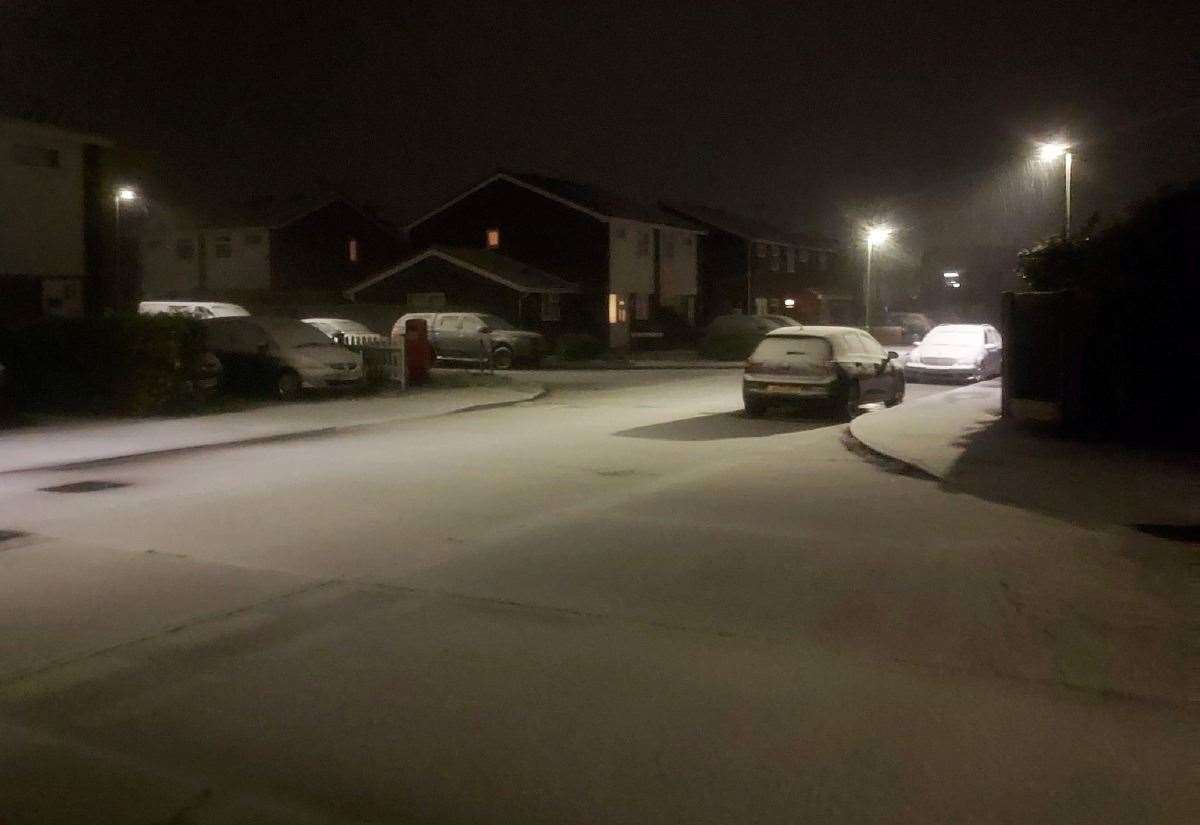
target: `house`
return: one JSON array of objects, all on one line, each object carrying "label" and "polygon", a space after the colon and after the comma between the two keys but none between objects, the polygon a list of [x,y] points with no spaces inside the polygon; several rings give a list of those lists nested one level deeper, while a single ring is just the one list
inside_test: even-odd
[{"label": "house", "polygon": [[0,324],[20,323],[45,315],[73,316],[84,313],[89,291],[102,274],[105,264],[104,232],[113,220],[114,201],[105,183],[104,152],[114,144],[103,138],[31,121],[0,118]]},{"label": "house", "polygon": [[[653,325],[668,314],[692,321],[696,312],[698,241],[705,231],[688,220],[597,187],[540,175],[502,171],[494,174],[405,227],[410,240],[418,248],[437,246],[462,250],[486,250],[525,267],[549,274],[576,289],[558,294],[562,330],[592,334],[613,348],[626,348],[639,337],[658,335]],[[465,281],[461,291],[446,287],[445,299],[456,304],[469,297],[473,281]]]},{"label": "house", "polygon": [[579,295],[579,287],[556,276],[486,249],[435,246],[410,256],[345,291],[344,295],[352,301],[366,301],[377,304],[404,304],[409,311],[469,308],[494,314],[553,337],[561,330],[577,328],[582,320],[575,315],[580,308],[577,302],[569,301],[564,315],[564,296]]},{"label": "house", "polygon": [[790,232],[757,220],[701,205],[665,202],[660,205],[663,211],[703,227],[707,232],[701,244],[698,262],[699,281],[698,316],[705,323],[717,315],[748,311],[754,314],[784,314],[801,300],[800,290],[828,289],[833,283],[838,249],[835,241],[815,234]]},{"label": "house", "polygon": [[141,237],[142,298],[147,299],[191,297],[242,298],[276,292],[340,292],[397,259],[407,248],[397,233],[367,212],[338,194],[282,200],[260,200],[240,209],[216,208],[194,215],[148,198],[151,215]]}]

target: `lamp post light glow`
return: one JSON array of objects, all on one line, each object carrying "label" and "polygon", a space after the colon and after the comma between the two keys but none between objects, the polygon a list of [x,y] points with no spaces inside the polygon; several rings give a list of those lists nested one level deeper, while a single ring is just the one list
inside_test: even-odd
[{"label": "lamp post light glow", "polygon": [[1063,236],[1065,240],[1069,236],[1070,226],[1071,198],[1071,177],[1072,157],[1071,146],[1064,143],[1053,142],[1039,145],[1038,150],[1038,158],[1043,162],[1054,162],[1060,157],[1064,158],[1065,185],[1064,208],[1065,206]]},{"label": "lamp post light glow", "polygon": [[867,257],[864,285],[864,325],[869,333],[871,326],[871,276],[873,249],[876,245],[884,242],[892,235],[894,230],[890,227],[885,225],[872,226],[866,229]]},{"label": "lamp post light glow", "polygon": [[115,280],[119,283],[122,272],[121,259],[121,209],[122,203],[131,203],[139,199],[139,195],[135,189],[127,186],[121,186],[116,189],[114,194],[115,216],[113,252],[113,272],[116,277]]}]

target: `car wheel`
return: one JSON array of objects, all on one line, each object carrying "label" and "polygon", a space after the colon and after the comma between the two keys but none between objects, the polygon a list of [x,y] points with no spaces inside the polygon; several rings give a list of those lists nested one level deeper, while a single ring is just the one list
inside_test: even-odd
[{"label": "car wheel", "polygon": [[906,383],[903,374],[897,374],[893,386],[893,392],[891,398],[885,402],[885,406],[889,407],[893,407],[903,402],[906,390]]},{"label": "car wheel", "polygon": [[511,369],[513,362],[513,358],[511,350],[504,348],[497,348],[492,353],[492,368],[498,370],[506,370]]},{"label": "car wheel", "polygon": [[765,402],[759,399],[748,396],[744,396],[744,406],[747,417],[754,418],[758,418],[765,414],[767,406]]},{"label": "car wheel", "polygon": [[851,420],[860,414],[861,396],[861,389],[858,382],[848,383],[838,403],[838,408],[837,412],[842,420],[847,421]]},{"label": "car wheel", "polygon": [[280,400],[289,401],[296,400],[300,398],[302,387],[302,383],[299,375],[290,369],[279,374],[276,383],[276,395]]}]

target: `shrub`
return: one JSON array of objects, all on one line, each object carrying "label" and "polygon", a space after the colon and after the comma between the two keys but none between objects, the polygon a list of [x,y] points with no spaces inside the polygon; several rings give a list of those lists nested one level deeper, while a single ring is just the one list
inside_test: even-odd
[{"label": "shrub", "polygon": [[558,339],[555,353],[567,361],[581,361],[601,358],[608,352],[605,344],[594,336],[583,334],[562,334]]},{"label": "shrub", "polygon": [[190,379],[197,371],[205,349],[202,322],[177,316],[132,316],[101,318],[53,319],[8,335],[0,344],[0,360],[7,366],[15,402],[27,409],[59,412],[140,415],[190,406],[194,400]]}]

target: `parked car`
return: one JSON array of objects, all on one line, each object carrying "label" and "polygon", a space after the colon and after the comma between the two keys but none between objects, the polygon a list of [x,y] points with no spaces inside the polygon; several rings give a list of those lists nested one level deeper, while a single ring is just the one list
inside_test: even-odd
[{"label": "parked car", "polygon": [[934,325],[926,315],[913,312],[893,312],[888,314],[885,320],[887,325],[898,326],[902,329],[902,339],[905,344],[913,344],[925,337]]},{"label": "parked car", "polygon": [[447,313],[409,313],[398,319],[392,330],[393,339],[403,338],[406,322],[412,318],[426,319],[429,338],[436,358],[440,361],[465,362],[486,362],[489,351],[494,369],[508,369],[517,364],[538,365],[546,352],[545,340],[542,334],[518,329],[500,317],[491,314],[470,312]]},{"label": "parked car", "polygon": [[780,402],[831,405],[840,417],[848,419],[857,415],[862,404],[878,402],[893,406],[902,402],[905,394],[905,377],[898,364],[898,353],[887,351],[868,333],[849,327],[820,326],[780,327],[767,333],[746,362],[743,379],[743,399],[747,415],[754,417],[762,415],[770,404]]},{"label": "parked car", "polygon": [[244,308],[233,303],[177,300],[179,301],[143,301],[138,304],[138,313],[146,315],[165,314],[181,314],[203,319],[219,317],[232,317],[247,316],[251,314]]},{"label": "parked car", "polygon": [[903,370],[910,381],[936,380],[977,381],[1000,375],[1002,356],[1002,342],[1000,334],[993,326],[984,324],[948,324],[934,327],[908,355]]},{"label": "parked car", "polygon": [[700,357],[719,360],[738,360],[746,358],[763,337],[772,330],[796,323],[789,319],[785,322],[777,319],[784,316],[729,314],[715,317],[707,326],[699,347]]},{"label": "parked car", "polygon": [[799,320],[786,315],[767,314],[765,315],[757,316],[774,322],[781,326],[797,326],[803,323]]},{"label": "parked car", "polygon": [[362,356],[330,340],[324,333],[296,319],[256,316],[215,318],[204,321],[208,348],[221,360],[226,383],[231,387],[247,392],[268,392],[284,400],[298,399],[303,389],[348,389],[362,385],[364,377]]},{"label": "parked car", "polygon": [[325,334],[336,343],[352,346],[386,345],[390,340],[387,336],[376,333],[371,330],[362,323],[348,319],[326,318],[307,318],[302,321],[316,328]]}]

